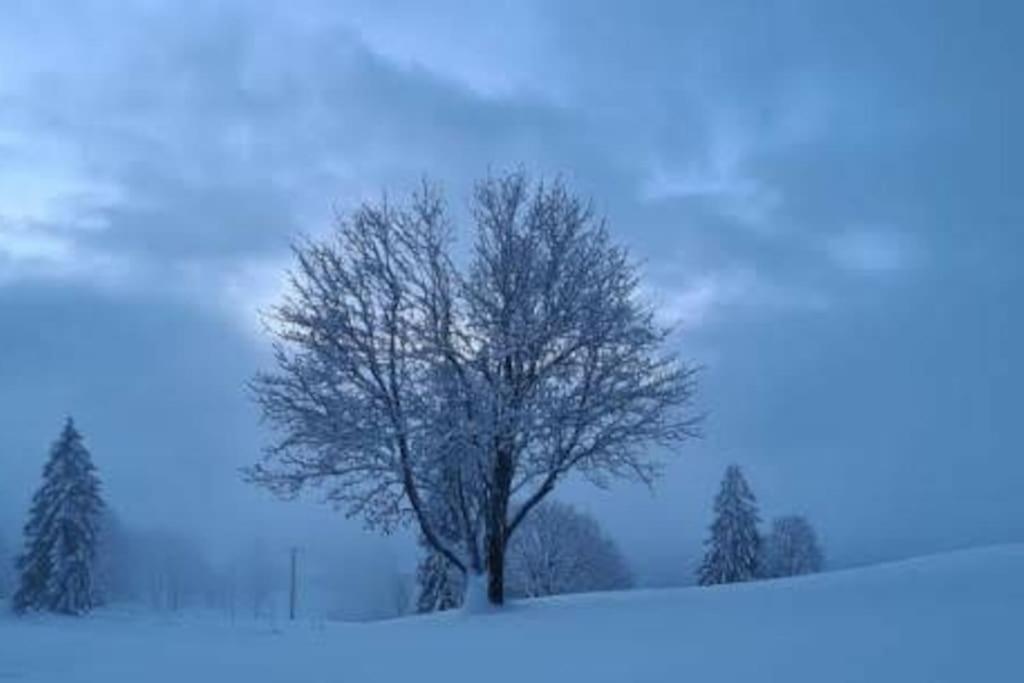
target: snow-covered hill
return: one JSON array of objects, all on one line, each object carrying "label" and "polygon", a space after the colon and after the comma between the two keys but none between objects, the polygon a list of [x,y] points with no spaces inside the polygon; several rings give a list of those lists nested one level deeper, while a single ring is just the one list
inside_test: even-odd
[{"label": "snow-covered hill", "polygon": [[522,603],[492,615],[446,614],[370,624],[285,624],[278,631],[265,625],[228,624],[218,617],[167,619],[106,611],[84,620],[0,617],[0,681],[60,683],[332,682],[337,683],[431,681],[488,683],[599,682],[636,683],[651,682],[784,681],[788,683],[863,682],[1023,681],[1024,546],[999,546],[811,577],[708,589],[687,589],[601,594]]}]

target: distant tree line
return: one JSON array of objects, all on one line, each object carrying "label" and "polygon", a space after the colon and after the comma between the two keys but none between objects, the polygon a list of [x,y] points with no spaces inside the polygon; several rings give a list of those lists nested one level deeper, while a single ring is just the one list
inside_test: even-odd
[{"label": "distant tree line", "polygon": [[[175,533],[129,529],[103,500],[98,472],[74,422],[69,419],[51,448],[24,527],[23,548],[19,554],[0,536],[0,596],[9,598],[15,612],[44,611],[78,615],[106,602],[129,602],[169,611],[198,606],[259,618],[273,614],[272,597],[282,589],[284,572],[281,560],[262,543],[253,543],[223,569],[212,568],[194,542]],[[626,558],[593,518],[564,503],[546,499],[522,523],[506,548],[506,591],[510,597],[521,598],[629,588],[633,582]],[[791,515],[774,519],[767,534],[762,536],[757,500],[738,466],[728,466],[714,502],[714,516],[697,576],[699,585],[708,585],[792,576],[822,571],[825,557],[813,526],[803,516]],[[421,540],[423,554],[416,573],[415,610],[423,612],[455,608],[464,600],[465,573],[434,546]],[[395,589],[395,610],[404,611],[406,590],[399,585]]]},{"label": "distant tree line", "polygon": [[155,610],[174,611],[191,606],[216,607],[227,606],[229,596],[224,576],[210,565],[201,549],[194,541],[184,535],[162,530],[139,530],[128,527],[112,512],[108,512],[103,519],[101,542],[98,549],[97,582],[100,597],[103,602],[131,603],[146,605]]}]

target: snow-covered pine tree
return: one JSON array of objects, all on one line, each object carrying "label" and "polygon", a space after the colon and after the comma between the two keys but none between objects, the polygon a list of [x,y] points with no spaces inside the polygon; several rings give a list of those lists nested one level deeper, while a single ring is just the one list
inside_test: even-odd
[{"label": "snow-covered pine tree", "polygon": [[33,497],[28,520],[24,528],[24,550],[16,564],[19,575],[19,585],[13,597],[13,609],[18,612],[37,610],[76,615],[87,612],[97,603],[93,577],[100,515],[104,507],[100,492],[100,482],[90,456],[82,441],[82,437],[69,417],[60,436],[51,449],[49,459],[43,470],[43,483]]},{"label": "snow-covered pine tree", "polygon": [[707,550],[698,572],[698,584],[709,585],[740,582],[754,579],[758,574],[758,565],[760,538],[757,527],[760,520],[757,508],[756,500],[738,466],[732,465],[727,468],[721,487],[714,504],[715,518],[710,528],[711,535],[705,543]]}]

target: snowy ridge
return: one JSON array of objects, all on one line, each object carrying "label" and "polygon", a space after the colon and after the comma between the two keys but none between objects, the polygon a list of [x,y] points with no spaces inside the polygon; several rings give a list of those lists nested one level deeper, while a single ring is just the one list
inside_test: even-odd
[{"label": "snowy ridge", "polygon": [[[50,617],[0,618],[0,680],[73,683],[120,681],[172,682],[241,681],[252,683],[321,681],[354,682],[431,680],[509,683],[559,681],[654,683],[674,681],[898,682],[1021,681],[1019,616],[1024,610],[1024,544],[968,550],[871,567],[798,578],[726,586],[595,594],[522,602],[500,613],[477,615],[451,613],[368,624],[235,624],[211,616],[174,619],[106,612],[84,620]],[[478,667],[469,671],[461,664],[469,648]]]}]

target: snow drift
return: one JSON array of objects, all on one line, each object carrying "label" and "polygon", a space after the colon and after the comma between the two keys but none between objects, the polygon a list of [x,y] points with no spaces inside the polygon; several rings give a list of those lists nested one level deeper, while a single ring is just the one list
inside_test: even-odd
[{"label": "snow drift", "polygon": [[1018,653],[1021,644],[1020,615],[1024,610],[1024,545],[970,550],[880,566],[800,578],[717,587],[598,594],[516,603],[502,612],[480,615],[451,613],[368,624],[230,624],[218,616],[169,619],[107,610],[86,619],[46,617],[0,617],[0,680],[46,683],[91,683],[123,681],[191,683],[238,681],[247,683],[465,681],[494,683],[563,681],[635,683],[743,681],[832,682],[1024,681]]}]

